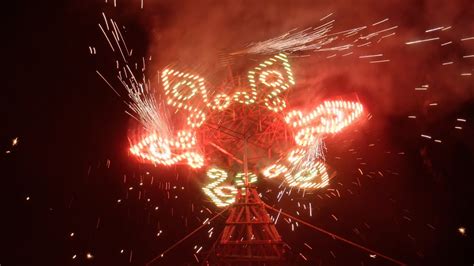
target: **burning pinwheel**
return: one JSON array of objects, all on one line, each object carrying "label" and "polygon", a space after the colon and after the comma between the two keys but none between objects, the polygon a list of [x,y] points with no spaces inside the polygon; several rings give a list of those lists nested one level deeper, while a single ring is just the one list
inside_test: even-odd
[{"label": "burning pinwheel", "polygon": [[[177,112],[183,113],[186,118],[183,127],[170,135],[153,132],[130,147],[131,153],[153,164],[169,166],[179,164],[184,164],[195,169],[207,169],[208,184],[202,189],[217,206],[222,207],[233,203],[237,191],[244,187],[245,179],[242,169],[236,172],[232,180],[228,180],[231,174],[223,169],[222,156],[214,156],[216,152],[228,158],[227,168],[232,166],[232,161],[253,169],[248,174],[248,183],[256,183],[258,174],[268,179],[280,178],[287,186],[305,189],[319,189],[329,185],[329,177],[324,160],[323,147],[323,140],[326,135],[338,133],[358,119],[363,112],[363,105],[357,101],[329,100],[307,110],[290,110],[286,97],[295,82],[287,54],[280,53],[267,59],[249,71],[247,89],[233,89],[229,92],[213,91],[206,86],[206,81],[200,76],[167,68],[161,72],[161,80],[166,104]],[[248,164],[244,164],[243,157]]]}]

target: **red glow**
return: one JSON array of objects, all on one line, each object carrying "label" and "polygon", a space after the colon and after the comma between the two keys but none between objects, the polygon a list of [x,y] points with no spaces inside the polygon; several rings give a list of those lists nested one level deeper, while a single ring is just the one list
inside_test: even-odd
[{"label": "red glow", "polygon": [[[293,130],[296,147],[289,147],[288,153],[282,157],[287,159],[271,162],[261,173],[267,178],[282,177],[288,185],[307,189],[321,188],[328,185],[328,176],[324,162],[316,158],[308,160],[311,148],[318,144],[325,134],[335,134],[353,123],[363,112],[362,103],[350,101],[325,101],[307,114],[300,110],[286,111],[286,100],[282,94],[295,84],[289,63],[285,54],[278,54],[263,62],[248,72],[249,89],[227,94],[219,92],[209,99],[204,79],[198,76],[169,69],[163,71],[161,77],[167,104],[171,105],[176,111],[183,110],[186,114],[187,129],[178,131],[174,138],[164,138],[156,134],[152,134],[130,148],[131,153],[150,162],[163,165],[174,165],[182,162],[193,168],[200,168],[204,166],[204,156],[197,150],[198,145],[205,145],[207,140],[201,140],[205,143],[197,143],[196,135],[199,129],[208,119],[212,119],[213,112],[218,112],[230,109],[232,104],[237,103],[248,105],[255,104],[261,104],[272,112],[284,112],[284,120],[287,126]],[[243,186],[242,172],[236,175],[235,185],[223,184],[228,174],[224,171],[219,169],[210,169],[207,174],[212,181],[204,189],[205,193],[219,206],[231,204],[238,187]],[[250,183],[257,182],[257,176],[249,173]],[[259,95],[266,91],[265,95]]]},{"label": "red glow", "polygon": [[195,151],[196,141],[195,137],[192,133],[185,131],[179,131],[175,139],[164,139],[153,134],[145,138],[140,142],[129,149],[131,153],[141,158],[157,164],[167,165],[171,165],[186,161],[187,164],[193,168],[201,168],[204,164],[204,160],[201,154]]},{"label": "red glow", "polygon": [[298,132],[295,135],[295,142],[301,146],[306,146],[310,145],[323,134],[332,134],[340,132],[344,128],[348,126],[363,113],[363,105],[357,102],[341,101],[325,101],[325,102],[309,113],[305,116],[300,110],[292,111],[287,114],[285,118],[286,123],[295,128],[300,128]]}]

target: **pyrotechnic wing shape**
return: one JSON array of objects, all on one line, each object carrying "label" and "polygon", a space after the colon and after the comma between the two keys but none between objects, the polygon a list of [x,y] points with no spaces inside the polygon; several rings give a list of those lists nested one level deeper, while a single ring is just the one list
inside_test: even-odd
[{"label": "pyrotechnic wing shape", "polygon": [[172,69],[165,69],[161,74],[165,95],[167,95],[167,103],[179,109],[192,110],[197,110],[197,107],[192,105],[191,100],[196,97],[200,94],[204,102],[207,102],[207,91],[204,84],[204,79],[198,76],[187,73],[176,71]]},{"label": "pyrotechnic wing shape", "polygon": [[307,146],[311,145],[324,134],[332,134],[340,132],[344,128],[350,125],[354,120],[360,116],[363,111],[363,105],[357,102],[339,101],[326,101],[304,116],[302,111],[295,110],[288,113],[285,118],[286,123],[299,130],[295,135],[295,142],[301,146]]},{"label": "pyrotechnic wing shape", "polygon": [[290,86],[295,85],[295,83],[289,62],[286,55],[281,53],[270,58],[257,66],[248,72],[248,78],[251,89],[252,101],[255,101],[258,92],[264,92],[264,105],[270,110],[274,112],[279,112],[286,108],[286,100],[279,96],[285,91],[291,87]]},{"label": "pyrotechnic wing shape", "polygon": [[173,165],[185,161],[191,168],[201,168],[204,164],[203,156],[197,152],[195,148],[196,144],[196,139],[193,133],[185,131],[178,131],[176,139],[168,139],[162,138],[156,134],[150,135],[137,144],[130,148],[131,153],[141,158],[157,164],[168,165]]},{"label": "pyrotechnic wing shape", "polygon": [[[186,129],[178,131],[174,137],[167,137],[161,136],[157,133],[149,135],[130,149],[131,153],[150,162],[163,165],[186,164],[193,168],[204,168],[204,157],[198,150],[196,135],[210,114],[223,111],[235,103],[247,105],[260,104],[272,112],[284,112],[284,120],[287,126],[293,133],[295,146],[278,163],[274,162],[264,168],[262,172],[263,176],[270,179],[280,177],[288,186],[306,189],[316,189],[325,187],[330,183],[321,149],[323,142],[324,135],[337,133],[353,123],[363,113],[363,106],[358,102],[337,100],[333,101],[325,101],[309,112],[304,112],[300,110],[285,112],[287,104],[283,93],[296,84],[286,55],[281,53],[267,59],[248,72],[249,89],[235,92],[230,95],[220,92],[210,97],[206,88],[204,78],[192,74],[165,68],[161,75],[166,103],[177,111],[181,110],[187,113]],[[228,174],[224,169],[212,168],[206,172],[210,182],[202,189],[217,206],[222,207],[233,203],[236,193],[244,187],[244,173],[237,173],[233,180],[233,184],[226,181]],[[257,175],[249,172],[249,183],[257,182]]]},{"label": "pyrotechnic wing shape", "polygon": [[[198,76],[193,74],[176,71],[172,69],[165,69],[162,73],[162,80],[165,94],[167,98],[167,104],[172,106],[177,109],[183,109],[189,111],[189,115],[187,118],[187,124],[192,128],[198,128],[203,124],[206,119],[206,115],[198,103],[202,102],[207,105],[208,101],[207,91],[204,83],[204,79]],[[201,96],[200,102],[195,99]]]},{"label": "pyrotechnic wing shape", "polygon": [[325,101],[310,112],[306,114],[298,110],[294,110],[288,113],[284,119],[287,124],[295,129],[294,140],[297,146],[287,154],[287,161],[277,164],[273,164],[265,168],[261,173],[268,178],[274,178],[279,176],[283,176],[286,183],[291,187],[296,187],[304,189],[316,189],[326,187],[329,183],[329,178],[326,168],[325,163],[319,154],[313,155],[312,150],[318,150],[318,146],[325,134],[334,134],[353,123],[363,112],[363,105],[357,102],[341,101]]}]

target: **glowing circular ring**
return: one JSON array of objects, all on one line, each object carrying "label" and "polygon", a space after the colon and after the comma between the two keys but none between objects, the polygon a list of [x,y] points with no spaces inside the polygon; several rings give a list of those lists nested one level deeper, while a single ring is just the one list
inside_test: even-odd
[{"label": "glowing circular ring", "polygon": [[[198,90],[194,85],[193,83],[184,80],[178,82],[172,87],[171,91],[175,99],[184,101],[187,100],[191,99],[196,93]],[[191,89],[191,90],[188,95],[184,95],[182,94],[183,90],[178,90],[179,87],[183,87],[181,86],[185,86]]]},{"label": "glowing circular ring", "polygon": [[[208,110],[198,108],[185,102],[199,93],[202,97],[202,104],[210,110],[224,110],[234,101],[247,105],[262,101],[267,109],[276,112],[282,111],[286,106],[286,101],[279,95],[295,83],[286,55],[280,53],[263,62],[248,72],[249,90],[239,91],[230,96],[220,92],[212,100],[208,100],[203,78],[187,73],[168,70],[163,71],[162,78],[165,94],[168,98],[167,103],[178,109],[187,110],[187,125],[191,127],[191,131],[183,131],[164,141],[158,139],[155,133],[129,149],[132,153],[140,157],[160,164],[171,165],[185,160],[193,168],[201,168],[204,164],[204,159],[197,148],[195,134],[197,130],[205,121]],[[307,164],[312,158],[310,145],[315,145],[322,135],[336,133],[350,124],[362,113],[363,107],[359,102],[339,101],[325,101],[314,109],[304,114],[302,111],[289,111],[284,118],[286,125],[293,128],[295,133],[293,137],[297,147],[292,149],[286,156],[287,161],[272,162],[263,169],[264,176],[271,178],[282,176],[292,185],[307,188],[323,187],[328,184],[328,176],[323,162],[319,161],[313,164]],[[226,186],[219,186],[228,175],[224,171],[208,172],[208,176],[213,182],[205,188],[206,193],[212,195],[211,190],[216,189],[216,193],[221,196],[226,195]],[[243,182],[242,174],[236,176],[235,187],[242,186]],[[257,176],[251,173],[249,182],[256,181]],[[316,183],[311,180],[320,175],[322,181]],[[175,84],[169,90],[171,75]],[[186,86],[191,90],[180,89],[180,86]],[[228,202],[220,201],[221,206]],[[278,66],[280,71],[274,70]],[[266,95],[259,95],[262,91]],[[147,146],[151,151],[146,151]]]},{"label": "glowing circular ring", "polygon": [[227,108],[230,104],[231,103],[231,99],[228,95],[224,94],[217,94],[212,101],[214,104],[209,106],[214,110],[223,110]]},{"label": "glowing circular ring", "polygon": [[276,97],[272,98],[268,97],[264,99],[265,103],[265,106],[269,109],[274,112],[277,112],[282,111],[285,107],[286,109],[286,102],[280,98],[278,97]]},{"label": "glowing circular ring", "polygon": [[156,142],[151,143],[150,147],[150,151],[153,155],[154,156],[162,160],[167,160],[171,158],[171,150],[168,144],[160,141]]},{"label": "glowing circular ring", "polygon": [[[283,76],[279,71],[273,70],[267,70],[260,73],[259,78],[260,81],[267,86],[272,87],[279,87],[283,85],[284,84],[284,80]],[[268,80],[271,78],[275,79],[272,81]],[[276,79],[275,77],[276,75]]]},{"label": "glowing circular ring", "polygon": [[196,112],[192,112],[187,118],[187,124],[192,128],[198,128],[203,124],[206,119],[206,115],[201,111],[194,111]]}]

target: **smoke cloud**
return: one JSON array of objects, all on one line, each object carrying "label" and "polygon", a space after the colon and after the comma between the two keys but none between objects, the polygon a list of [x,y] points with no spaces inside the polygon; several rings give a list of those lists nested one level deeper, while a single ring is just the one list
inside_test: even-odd
[{"label": "smoke cloud", "polygon": [[[378,26],[378,30],[398,25],[395,35],[365,47],[355,47],[348,51],[338,52],[335,57],[326,58],[336,52],[309,52],[290,56],[297,84],[296,90],[302,90],[301,98],[293,97],[295,104],[304,104],[305,99],[310,99],[356,93],[372,112],[382,115],[402,115],[436,101],[450,112],[451,107],[473,99],[473,76],[462,76],[461,73],[472,73],[474,58],[463,58],[464,55],[474,54],[474,41],[460,41],[464,37],[474,36],[474,2],[467,0],[445,1],[441,0],[411,1],[359,1],[352,3],[345,1],[190,1],[161,1],[157,3],[145,3],[145,15],[141,17],[143,26],[149,33],[150,42],[149,51],[157,64],[151,68],[157,70],[170,63],[177,64],[179,68],[193,70],[217,86],[225,79],[225,70],[220,63],[221,55],[244,48],[248,43],[267,40],[296,28],[301,29],[322,24],[319,20],[332,12],[336,31],[373,24],[386,18],[389,20]],[[383,54],[383,59],[390,59],[385,63],[369,63],[371,59],[360,59],[360,55]],[[250,66],[265,58],[258,55],[246,55],[237,59],[247,61]],[[439,40],[407,46],[405,42],[439,36]],[[440,26],[452,28],[444,31],[424,32]],[[428,91],[415,91],[415,87],[429,84]],[[452,60],[452,65],[441,65]],[[349,52],[354,52],[348,56],[341,56]],[[440,46],[450,41],[450,45]]]}]

